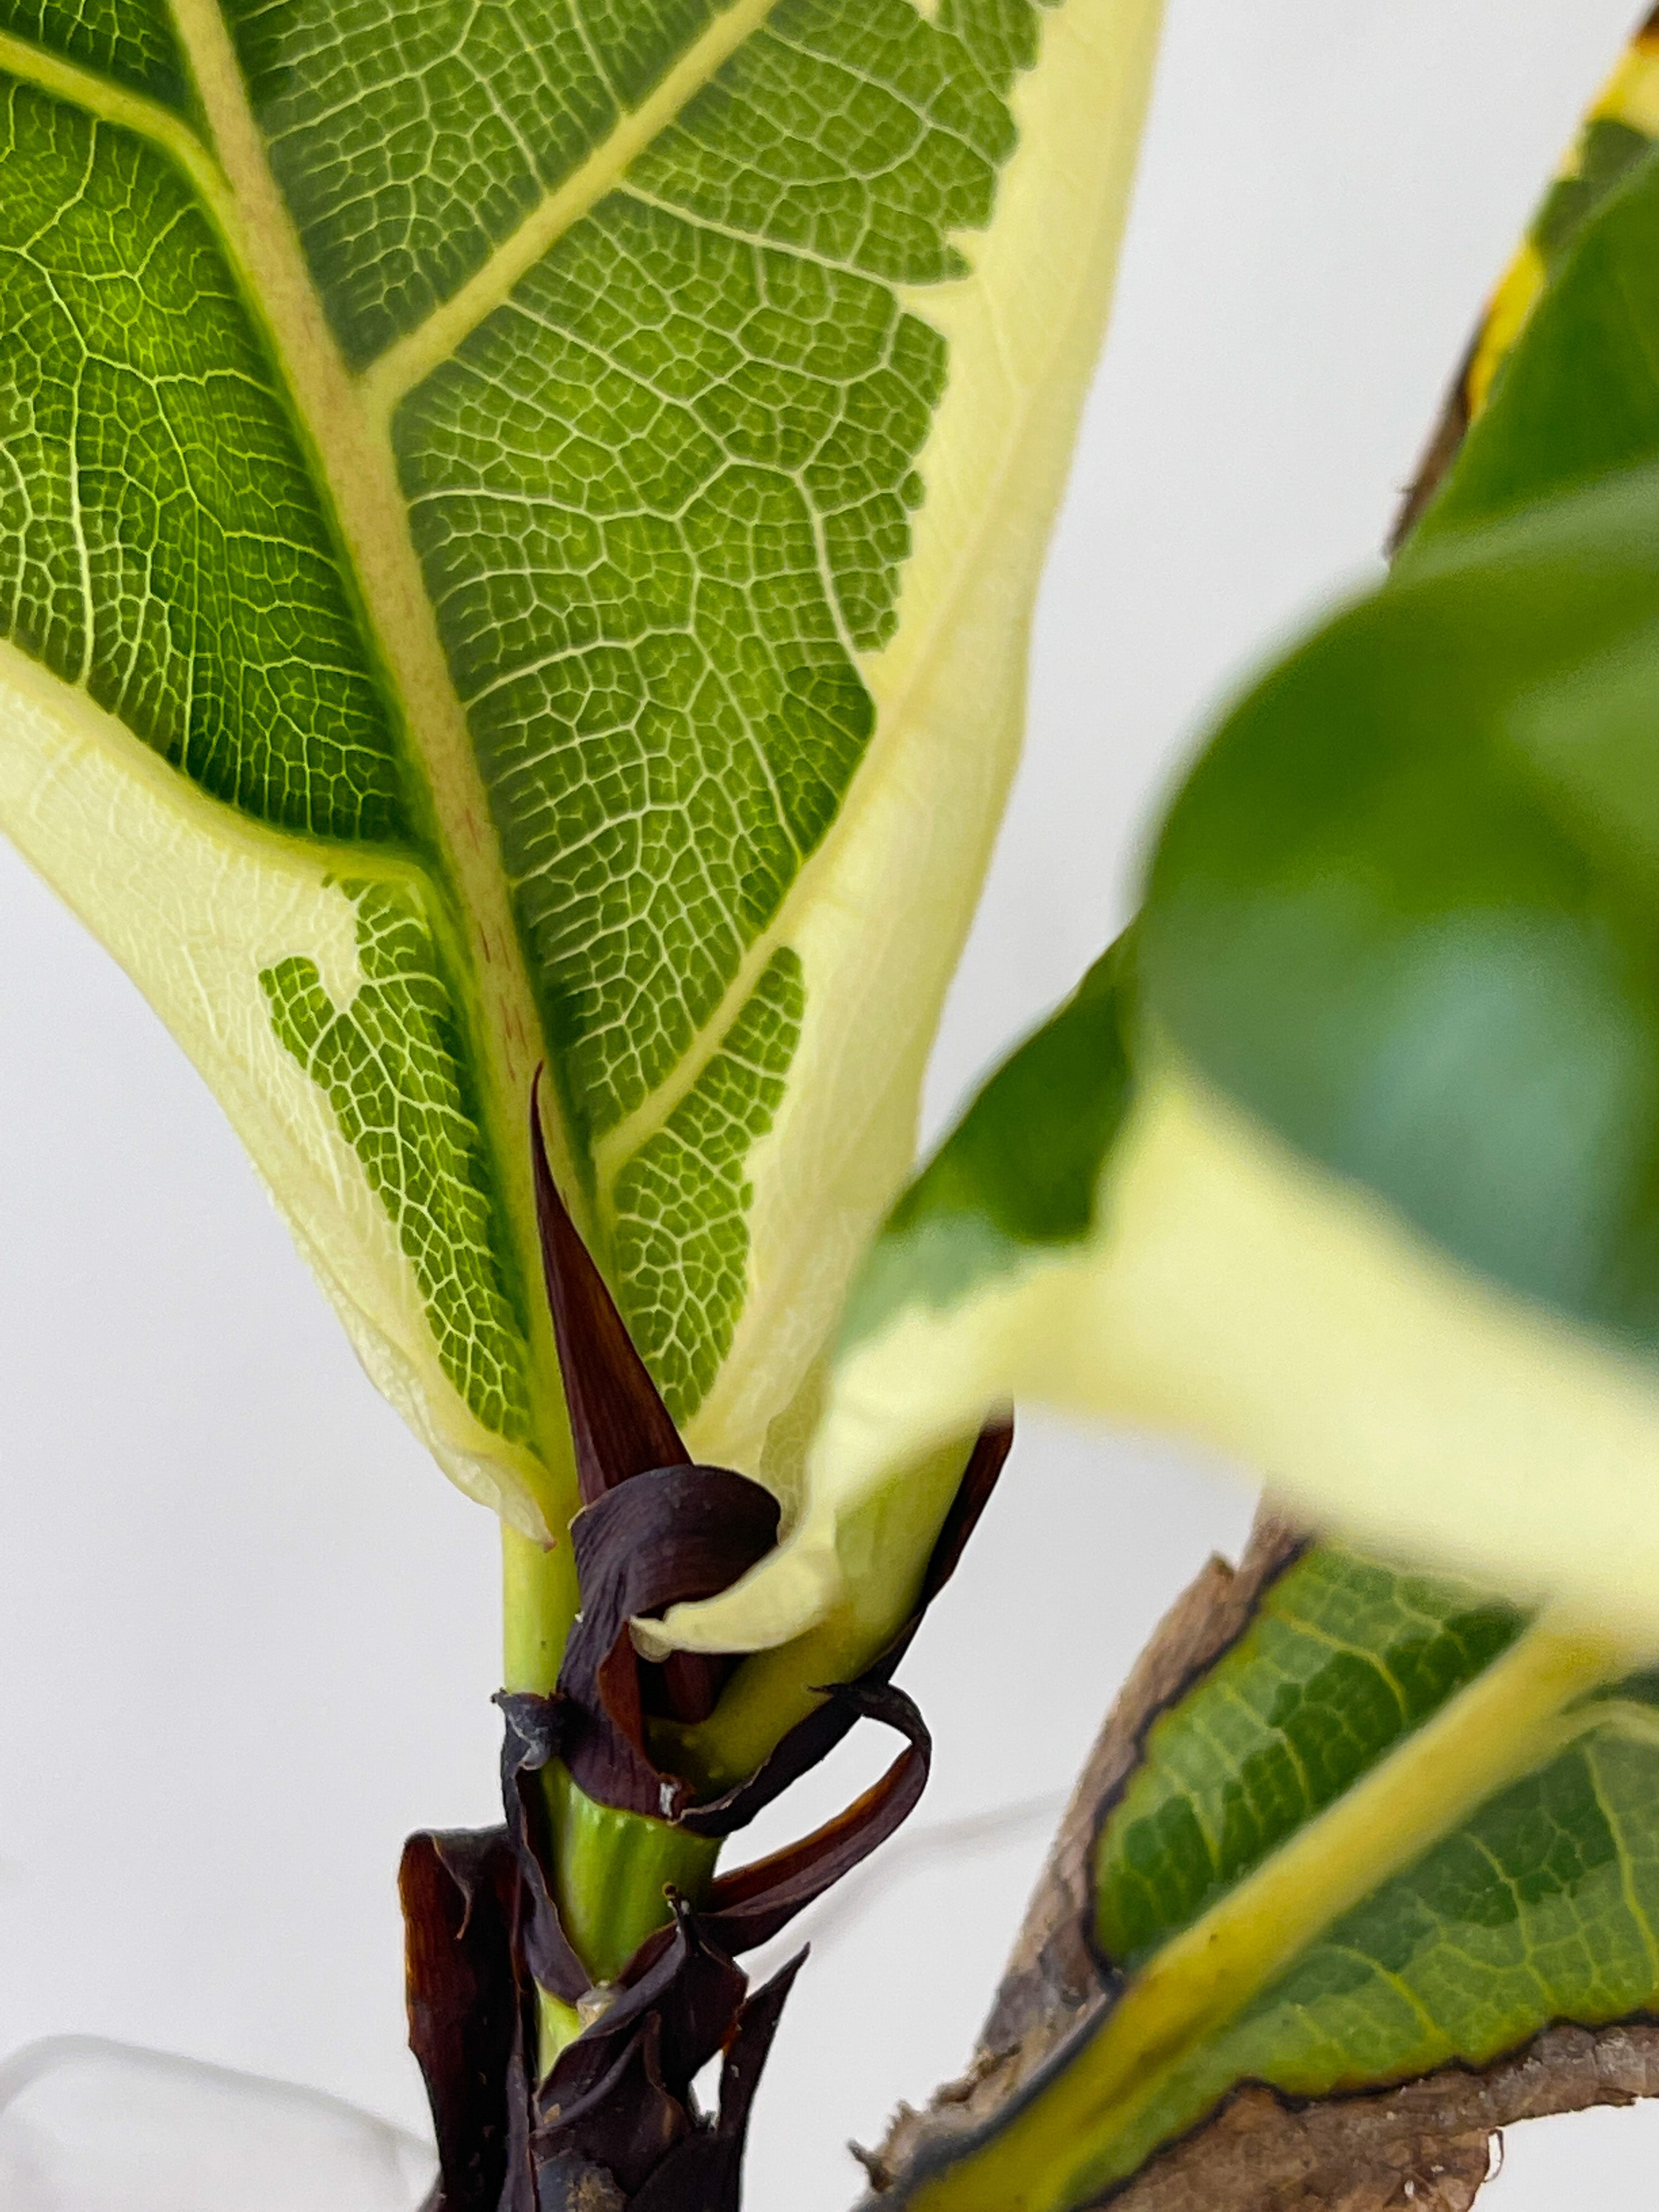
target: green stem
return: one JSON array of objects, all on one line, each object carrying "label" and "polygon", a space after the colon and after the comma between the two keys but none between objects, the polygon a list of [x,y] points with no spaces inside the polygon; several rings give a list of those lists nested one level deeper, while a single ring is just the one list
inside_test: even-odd
[{"label": "green stem", "polygon": [[[871,1501],[844,1526],[842,1541],[858,1570],[848,1578],[854,1595],[809,1633],[781,1650],[757,1654],[740,1665],[710,1719],[694,1727],[658,1721],[650,1735],[654,1755],[713,1794],[748,1778],[792,1728],[822,1702],[821,1686],[855,1679],[885,1650],[915,1607],[927,1554],[961,1481],[966,1448],[957,1441],[942,1448],[911,1471],[911,1480]],[[594,1806],[561,1768],[545,1778],[561,1913],[580,1954],[597,1979],[614,1977],[638,1942],[664,1923],[668,1885],[696,1905],[714,1875],[719,1846],[649,1820]],[[544,1996],[541,2025],[544,2069],[581,2028],[576,2012]]]},{"label": "green stem", "polygon": [[665,1823],[597,1804],[579,1788],[561,1763],[547,1767],[544,1779],[553,1845],[555,1893],[567,1934],[596,1984],[614,1980],[644,1940],[666,1923],[671,1914],[666,1893],[671,1887],[695,1906],[703,1901],[720,1844]]},{"label": "green stem", "polygon": [[507,1691],[550,1696],[555,1689],[566,1640],[580,1605],[571,1546],[567,1540],[546,1548],[503,1523],[503,1568],[504,1685]]},{"label": "green stem", "polygon": [[[959,1441],[941,1449],[849,1519],[842,1535],[855,1596],[793,1644],[750,1658],[738,1670],[711,1719],[692,1729],[659,1722],[653,1730],[653,1748],[711,1793],[742,1780],[756,1770],[785,1734],[819,1703],[819,1686],[856,1677],[889,1644],[915,1605],[929,1545],[959,1485],[966,1449]],[[660,1821],[597,1805],[556,1761],[541,1776],[554,1891],[567,1934],[595,1985],[615,1980],[641,1942],[667,1923],[670,1887],[695,1905],[702,1901],[713,1878],[720,1846]],[[571,1547],[563,1541],[547,1550],[507,1530],[504,1534],[505,1667],[507,1688],[550,1695],[578,1603]],[[539,2058],[544,2073],[582,2025],[576,2010],[543,1991]]]},{"label": "green stem", "polygon": [[[614,1981],[641,1942],[668,1922],[670,1887],[695,1905],[702,1901],[712,1876],[720,1845],[654,1820],[598,1805],[581,1791],[562,1765],[555,1761],[540,1777],[546,1811],[554,1893],[568,1936],[595,1985]],[[548,1696],[555,1689],[566,1639],[576,1615],[577,1596],[570,1545],[544,1547],[506,1528],[503,1533],[504,1670],[507,1689]],[[544,1990],[540,1993],[540,2065],[543,2072],[582,2027],[577,2011]]]}]

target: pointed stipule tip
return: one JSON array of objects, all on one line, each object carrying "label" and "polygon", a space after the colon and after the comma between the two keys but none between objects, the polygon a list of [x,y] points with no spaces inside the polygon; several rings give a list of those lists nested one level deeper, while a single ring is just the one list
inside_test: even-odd
[{"label": "pointed stipule tip", "polygon": [[559,1191],[552,1171],[540,1109],[540,1087],[546,1063],[538,1062],[533,1073],[531,1086],[529,1115],[533,1180],[538,1218],[545,1236],[547,1215],[569,1217]]},{"label": "pointed stipule tip", "polygon": [[538,1089],[544,1066],[538,1065],[531,1087],[531,1139],[534,1197],[544,1277],[570,1422],[583,1503],[591,1504],[609,1489],[641,1471],[690,1464],[690,1456],[556,1184],[540,1117]]}]

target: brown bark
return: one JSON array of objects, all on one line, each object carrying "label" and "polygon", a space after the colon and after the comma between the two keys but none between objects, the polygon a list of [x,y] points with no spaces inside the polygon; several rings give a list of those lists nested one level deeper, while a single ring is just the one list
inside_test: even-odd
[{"label": "brown bark", "polygon": [[1595,2032],[1571,2026],[1551,2028],[1519,2052],[1480,2072],[1452,2068],[1389,2092],[1293,2107],[1261,2087],[1239,2091],[1203,2128],[1158,2158],[1112,2202],[1112,2212],[1467,2212],[1492,2168],[1494,2138],[1519,2121],[1601,2106],[1623,2106],[1659,2093],[1659,2025],[1637,2021]]},{"label": "brown bark", "polygon": [[[1491,2170],[1494,2142],[1504,2128],[1526,2119],[1659,2094],[1659,2023],[1633,2021],[1596,2031],[1559,2025],[1483,2071],[1455,2067],[1387,2091],[1298,2105],[1258,2084],[1242,2087],[1194,2132],[1164,2151],[1110,2200],[1111,2212],[1468,2212]],[[1301,1540],[1289,1525],[1264,1508],[1238,1567],[1213,1558],[1158,1626],[1108,1717],[1065,1816],[968,2073],[941,2088],[923,2113],[901,2106],[879,2152],[859,2152],[878,2193],[886,2191],[922,2150],[990,2121],[1060,2042],[1103,2006],[1109,1992],[1085,1942],[1089,1863],[1094,1836],[1133,1771],[1151,1725],[1243,1632],[1264,1589],[1297,1554]]]},{"label": "brown bark", "polygon": [[1139,1760],[1146,1735],[1157,1719],[1227,1650],[1249,1624],[1263,1590],[1297,1556],[1304,1540],[1265,1506],[1238,1566],[1214,1555],[1161,1622],[1112,1707],[1075,1788],[966,2076],[939,2089],[925,2113],[901,2105],[880,2151],[859,2154],[878,2191],[904,2167],[925,2141],[982,2123],[1014,2094],[1057,2045],[1104,2002],[1108,1990],[1086,1942],[1090,1861],[1095,1835]]},{"label": "brown bark", "polygon": [[1215,1555],[1165,1616],[1141,1655],[1109,1713],[1077,1784],[980,2039],[980,2052],[1019,2060],[1007,2087],[1015,2087],[1103,1996],[1103,1986],[1085,1938],[1091,1884],[1089,1863],[1098,1829],[1139,1764],[1150,1727],[1221,1656],[1248,1626],[1263,1590],[1297,1554],[1303,1541],[1287,1523],[1264,1508],[1237,1568]]},{"label": "brown bark", "polygon": [[1434,497],[1461,452],[1473,420],[1468,380],[1480,339],[1477,331],[1447,395],[1440,416],[1389,534],[1386,550],[1391,558],[1397,554]]}]

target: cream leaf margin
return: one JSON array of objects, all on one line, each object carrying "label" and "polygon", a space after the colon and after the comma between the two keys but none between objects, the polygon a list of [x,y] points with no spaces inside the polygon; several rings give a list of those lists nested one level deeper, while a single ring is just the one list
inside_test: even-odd
[{"label": "cream leaf margin", "polygon": [[877,706],[877,732],[836,821],[745,963],[715,1036],[776,945],[792,945],[803,963],[806,1011],[786,1095],[771,1131],[751,1152],[750,1284],[729,1358],[687,1432],[692,1447],[758,1473],[793,1508],[820,1359],[856,1264],[915,1156],[921,1080],[942,1002],[971,920],[1021,747],[1032,605],[1112,293],[1161,27],[1163,0],[1067,0],[1042,14],[1041,54],[1012,98],[1020,141],[1002,174],[993,226],[954,240],[973,266],[963,280],[900,292],[902,306],[943,331],[950,348],[949,384],[917,465],[927,489],[902,578],[893,643],[858,660]]},{"label": "cream leaf margin", "polygon": [[806,1468],[805,1509],[788,1543],[723,1597],[635,1628],[642,1649],[765,1649],[798,1636],[832,1609],[844,1589],[841,1534],[856,1510],[950,1437],[968,1437],[1006,1397],[1195,1443],[1254,1480],[1268,1469],[1275,1494],[1307,1523],[1390,1556],[1404,1544],[1528,1604],[1544,1601],[1650,1649],[1659,1644],[1659,1385],[1650,1364],[1459,1267],[1381,1201],[1316,1166],[1212,1090],[1166,1051],[1156,1058],[1102,1175],[1092,1235],[1078,1244],[1042,1251],[943,1309],[915,1302],[849,1352],[834,1374]]},{"label": "cream leaf margin", "polygon": [[[895,642],[858,660],[877,704],[877,733],[836,822],[647,1121],[627,1127],[631,1152],[694,1082],[773,951],[789,943],[804,966],[808,1012],[782,1109],[750,1158],[750,1287],[731,1352],[690,1434],[701,1454],[760,1474],[795,1508],[826,1342],[855,1263],[911,1161],[926,1051],[973,908],[1019,750],[1030,603],[1108,306],[1156,52],[1162,0],[1066,0],[1042,15],[1041,55],[1012,94],[1020,143],[1003,173],[992,227],[957,239],[972,268],[962,281],[901,293],[902,304],[943,331],[951,347],[949,383],[918,465],[928,490],[902,584]],[[545,1315],[531,1301],[540,1466],[480,1429],[441,1374],[396,1236],[314,1086],[252,1017],[258,964],[306,951],[337,978],[353,941],[327,868],[409,877],[412,864],[308,851],[203,800],[88,700],[8,649],[0,665],[1,814],[31,860],[120,957],[221,1097],[374,1379],[459,1483],[532,1536],[558,1523],[569,1469]],[[354,379],[335,347],[270,169],[216,0],[171,0],[210,127],[217,163],[177,119],[14,40],[0,41],[0,63],[155,143],[188,170],[265,327],[362,588],[371,637],[429,784],[447,861],[460,890],[485,1066],[483,1102],[521,1249],[531,1218],[526,1148],[504,1104],[523,1096],[541,1046],[485,799],[418,569],[387,435],[386,403],[415,359]],[[447,346],[602,188],[623,158],[615,139],[533,215],[452,307]],[[769,10],[770,0],[737,0],[647,104],[658,129]],[[125,805],[134,807],[128,911],[93,826],[123,839]],[[555,1168],[579,1200],[582,1184],[555,1128]],[[208,912],[225,940],[210,957],[201,939]],[[599,1158],[602,1194],[623,1156]]]},{"label": "cream leaf margin", "polygon": [[339,1130],[326,1096],[278,1042],[258,978],[261,969],[298,953],[314,959],[335,1005],[348,1006],[361,981],[355,902],[339,889],[335,872],[412,884],[409,867],[378,865],[373,853],[284,840],[208,799],[96,704],[8,645],[0,644],[0,819],[26,858],[114,955],[210,1085],[342,1321],[368,1373],[459,1485],[530,1536],[542,1535],[545,1476],[536,1461],[477,1424],[442,1372],[418,1287],[391,1218]]}]

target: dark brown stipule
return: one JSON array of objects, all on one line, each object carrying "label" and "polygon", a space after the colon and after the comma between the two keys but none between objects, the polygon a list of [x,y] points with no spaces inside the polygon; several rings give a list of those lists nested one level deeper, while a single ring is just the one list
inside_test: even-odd
[{"label": "dark brown stipule", "polygon": [[690,1456],[559,1194],[548,1161],[540,1120],[538,1067],[531,1089],[531,1134],[537,1214],[546,1290],[552,1315],[583,1504],[589,1504],[629,1477],[652,1470],[690,1464]]},{"label": "dark brown stipule", "polygon": [[[556,1186],[548,1158],[539,1115],[540,1067],[532,1079],[530,1115],[535,1195],[545,1285],[553,1320],[582,1503],[590,1506],[621,1483],[641,1474],[690,1464],[690,1456]],[[730,1667],[690,1654],[676,1654],[652,1672],[659,1703],[675,1721],[694,1725],[710,1716]]]}]

